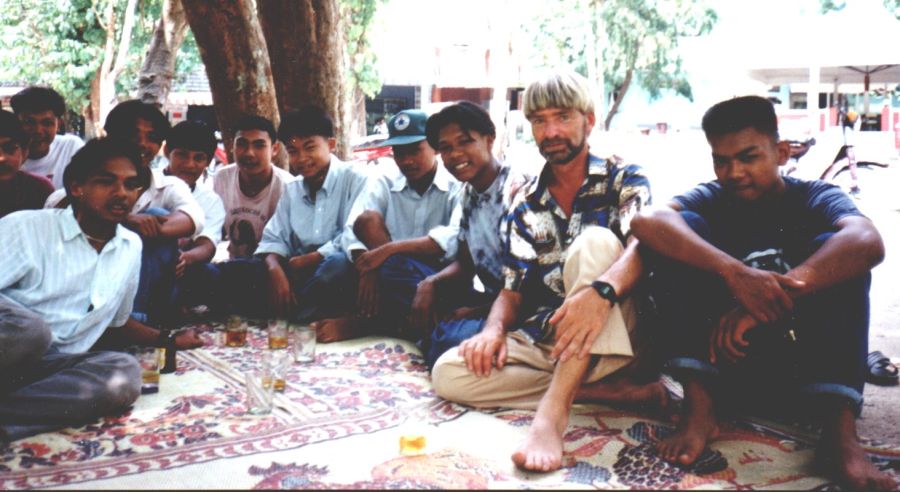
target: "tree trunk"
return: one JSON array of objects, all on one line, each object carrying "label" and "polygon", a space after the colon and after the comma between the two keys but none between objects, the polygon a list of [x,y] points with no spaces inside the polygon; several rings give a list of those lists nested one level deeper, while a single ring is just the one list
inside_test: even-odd
[{"label": "tree trunk", "polygon": [[230,160],[233,138],[233,127],[237,120],[244,115],[258,115],[271,119],[276,126],[280,122],[275,88],[265,39],[252,0],[236,0],[229,2],[212,2],[205,0],[182,0],[186,16],[195,38],[208,76],[218,122]]},{"label": "tree trunk", "polygon": [[92,136],[102,135],[101,129],[106,116],[116,103],[115,81],[124,69],[127,62],[127,54],[130,46],[131,34],[135,21],[135,11],[138,0],[128,0],[127,4],[123,13],[122,32],[117,37],[117,18],[115,10],[116,2],[109,2],[104,13],[104,19],[97,19],[106,32],[106,36],[103,59],[99,68],[91,82],[90,106],[85,112],[90,118],[90,123],[86,124],[88,133],[94,132]]},{"label": "tree trunk", "polygon": [[164,0],[161,17],[157,25],[141,70],[139,77],[138,98],[144,102],[156,105],[165,111],[166,102],[175,76],[175,68],[176,56],[187,32],[187,20],[181,0]]},{"label": "tree trunk", "polygon": [[604,129],[608,131],[612,120],[616,114],[621,103],[627,93],[632,81],[638,53],[640,48],[640,44],[635,44],[633,55],[630,60],[629,63],[624,80],[618,91],[618,94],[614,101],[612,106],[609,111],[604,122]]},{"label": "tree trunk", "polygon": [[337,155],[343,158],[349,157],[348,119],[345,114],[343,34],[338,0],[257,0],[260,21],[269,51],[275,88],[278,95],[279,110],[291,111],[308,104],[319,106],[331,115],[335,124],[335,131],[338,142]]},{"label": "tree trunk", "polygon": [[348,92],[349,101],[346,103],[349,110],[347,132],[349,138],[359,137],[367,135],[365,99],[365,95],[360,87],[353,83],[353,89]]}]

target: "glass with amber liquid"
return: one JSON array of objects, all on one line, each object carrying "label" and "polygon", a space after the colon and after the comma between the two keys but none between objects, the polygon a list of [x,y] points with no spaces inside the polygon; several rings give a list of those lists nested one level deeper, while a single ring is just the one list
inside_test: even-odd
[{"label": "glass with amber liquid", "polygon": [[229,317],[226,323],[225,330],[225,342],[227,347],[242,347],[246,345],[248,328],[246,322],[239,316],[235,315]]},{"label": "glass with amber liquid", "polygon": [[408,415],[405,423],[401,425],[400,429],[399,446],[399,453],[404,456],[412,456],[424,454],[427,446],[427,436],[430,427],[427,423],[428,415],[428,411],[423,409],[418,409],[413,411]]},{"label": "glass with amber liquid", "polygon": [[268,340],[269,348],[275,350],[288,348],[289,344],[288,322],[285,320],[273,319],[268,321]]}]

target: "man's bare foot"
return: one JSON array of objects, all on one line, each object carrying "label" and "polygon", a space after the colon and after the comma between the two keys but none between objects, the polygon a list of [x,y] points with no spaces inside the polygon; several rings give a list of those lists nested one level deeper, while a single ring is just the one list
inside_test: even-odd
[{"label": "man's bare foot", "polygon": [[710,396],[704,387],[695,381],[684,384],[685,394],[683,414],[680,418],[674,434],[657,443],[657,452],[661,458],[672,463],[686,466],[694,463],[706,447],[708,443],[718,435],[718,427]]},{"label": "man's bare foot", "polygon": [[612,382],[600,381],[580,386],[574,401],[584,403],[589,402],[594,403],[599,402],[606,403],[623,404],[645,408],[650,410],[663,412],[669,408],[670,398],[664,386],[660,381],[644,384],[637,384],[626,377]]},{"label": "man's bare foot", "polygon": [[847,415],[838,418],[838,429],[823,429],[823,434],[817,452],[817,460],[824,473],[835,475],[841,486],[849,490],[882,491],[898,490],[898,484],[888,475],[880,471],[873,465],[860,445],[856,436],[855,417],[848,409]]},{"label": "man's bare foot", "polygon": [[328,343],[340,341],[360,336],[360,325],[358,317],[354,315],[348,315],[340,317],[324,319],[311,323],[311,326],[315,328],[317,341],[323,343]]},{"label": "man's bare foot", "polygon": [[517,467],[527,471],[548,472],[560,469],[562,461],[563,445],[562,435],[566,426],[563,425],[563,432],[558,430],[558,424],[536,416],[526,438],[512,455],[512,460]]}]

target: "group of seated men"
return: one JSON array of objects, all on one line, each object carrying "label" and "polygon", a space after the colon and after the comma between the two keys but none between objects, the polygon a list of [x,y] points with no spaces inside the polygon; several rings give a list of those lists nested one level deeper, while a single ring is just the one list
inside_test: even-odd
[{"label": "group of seated men", "polygon": [[[711,149],[715,179],[673,198],[666,206],[651,208],[650,183],[639,166],[592,154],[587,141],[596,120],[587,81],[573,72],[548,72],[525,90],[524,111],[545,164],[537,177],[494,158],[495,127],[485,109],[468,101],[453,104],[430,116],[419,110],[404,110],[390,118],[385,146],[392,146],[396,169],[375,171],[337,159],[332,118],[314,106],[283,115],[279,128],[259,115],[242,118],[234,127],[234,163],[206,176],[217,143],[212,130],[194,121],[170,125],[156,107],[133,100],[118,104],[105,120],[106,136],[84,143],[55,133],[65,106],[52,89],[30,88],[12,98],[14,114],[0,113],[0,233],[8,247],[0,265],[0,443],[123,411],[139,396],[140,371],[135,359],[120,350],[131,343],[191,350],[203,343],[192,330],[174,330],[186,308],[205,304],[213,313],[285,318],[315,324],[321,343],[374,334],[407,338],[422,348],[438,396],[470,406],[536,409],[535,418],[511,460],[527,471],[551,471],[561,467],[564,435],[574,401],[666,407],[670,399],[658,376],[668,372],[683,384],[685,401],[675,431],[657,443],[659,456],[679,466],[691,466],[718,433],[718,420],[750,405],[814,415],[822,428],[819,458],[835,478],[853,489],[892,489],[896,484],[868,461],[857,440],[855,419],[861,411],[868,338],[868,293],[871,271],[885,253],[879,232],[838,187],[781,176],[790,146],[779,139],[775,111],[768,100],[750,95],[718,103],[705,114],[702,125]],[[289,172],[272,164],[282,145],[288,154]],[[227,239],[228,260],[210,262]],[[167,163],[161,170],[151,165],[162,147]]]}]

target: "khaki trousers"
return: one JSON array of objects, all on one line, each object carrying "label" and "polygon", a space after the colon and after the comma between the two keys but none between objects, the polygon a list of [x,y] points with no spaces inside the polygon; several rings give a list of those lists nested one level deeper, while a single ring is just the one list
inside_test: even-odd
[{"label": "khaki trousers", "polygon": [[[526,409],[535,409],[550,384],[556,362],[550,358],[552,343],[534,343],[525,335],[515,331],[507,335],[507,364],[500,370],[494,368],[489,376],[479,378],[469,371],[464,360],[454,348],[446,352],[437,360],[432,373],[432,383],[436,393],[444,399],[476,407],[504,407]],[[563,271],[564,283],[567,297],[587,287],[621,256],[623,248],[618,238],[608,229],[596,226],[587,228],[574,240],[567,253]],[[632,338],[638,321],[633,299],[625,299],[611,308],[607,322],[589,351],[600,359],[589,369],[585,379],[586,383],[596,382],[627,365],[633,358]]]}]

